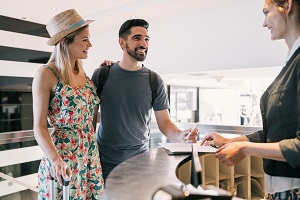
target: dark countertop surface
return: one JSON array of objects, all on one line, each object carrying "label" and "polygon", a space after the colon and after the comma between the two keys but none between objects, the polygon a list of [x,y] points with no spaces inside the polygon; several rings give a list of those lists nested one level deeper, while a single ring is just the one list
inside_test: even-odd
[{"label": "dark countertop surface", "polygon": [[106,188],[105,192],[108,199],[117,200],[151,200],[154,193],[159,187],[164,186],[169,184],[181,186],[182,182],[176,177],[176,169],[180,162],[189,156],[187,155],[175,155],[177,156],[168,155],[165,150],[161,148],[157,148],[143,153],[133,157],[127,160],[119,165],[111,172],[106,181]]},{"label": "dark countertop surface", "polygon": [[[161,186],[171,185],[179,189],[183,186],[186,186],[176,177],[176,169],[182,164],[190,160],[190,155],[168,155],[164,149],[159,147],[130,158],[114,168],[107,178],[106,183],[106,188],[103,195],[98,200],[152,200],[153,195]],[[192,188],[190,184],[187,187],[189,191],[198,192],[200,191]],[[233,196],[232,200],[241,200],[241,199]],[[215,188],[213,190],[219,190],[221,189]]]}]

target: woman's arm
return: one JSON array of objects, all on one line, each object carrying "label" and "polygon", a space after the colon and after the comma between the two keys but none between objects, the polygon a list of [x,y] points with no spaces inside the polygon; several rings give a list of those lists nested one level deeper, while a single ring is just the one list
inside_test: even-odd
[{"label": "woman's arm", "polygon": [[47,123],[47,118],[48,110],[51,88],[55,87],[57,80],[50,70],[48,70],[45,68],[40,68],[36,73],[33,82],[32,90],[33,100],[34,129],[35,138],[39,145],[42,149],[45,154],[50,161],[52,166],[51,169],[51,173],[54,178],[58,179],[58,181],[62,184],[61,175],[65,178],[72,173],[71,172],[67,165],[63,161],[57,152],[53,144],[48,132]]},{"label": "woman's arm", "polygon": [[245,136],[241,136],[233,138],[225,138],[218,133],[216,132],[212,132],[204,137],[200,145],[204,145],[210,146],[208,145],[220,147],[228,143],[237,142],[245,141],[249,141],[249,139]]},{"label": "woman's arm", "polygon": [[233,143],[228,143],[220,147],[217,151],[215,155],[222,163],[226,165],[231,166],[238,164],[244,157],[248,155],[253,156],[275,160],[282,161],[286,161],[281,152],[279,145],[279,143],[263,143],[243,142],[231,142]]}]

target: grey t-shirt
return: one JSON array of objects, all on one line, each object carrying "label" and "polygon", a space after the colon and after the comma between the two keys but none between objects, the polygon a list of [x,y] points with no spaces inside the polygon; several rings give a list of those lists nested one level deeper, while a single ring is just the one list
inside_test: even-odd
[{"label": "grey t-shirt", "polygon": [[[141,153],[149,149],[149,141],[151,113],[151,108],[152,94],[149,77],[149,70],[143,66],[142,69],[135,71],[129,71],[122,69],[116,62],[110,70],[101,95],[101,109],[100,126],[98,130],[97,140],[102,161],[110,163],[117,164],[131,157]],[[167,94],[162,80],[158,75],[158,91],[157,96],[154,101],[153,108],[156,111],[169,109]],[[92,81],[98,86],[99,81],[98,79]]]}]

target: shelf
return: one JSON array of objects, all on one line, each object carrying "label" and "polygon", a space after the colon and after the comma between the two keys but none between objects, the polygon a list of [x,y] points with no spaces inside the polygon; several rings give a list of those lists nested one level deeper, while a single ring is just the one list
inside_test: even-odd
[{"label": "shelf", "polygon": [[261,200],[259,199],[264,199],[264,197],[258,194],[253,191],[251,191],[251,198],[252,200],[256,199],[254,200],[258,199]]},{"label": "shelf", "polygon": [[215,179],[205,176],[205,184],[208,185],[213,183],[213,185],[215,185],[216,179]]},{"label": "shelf", "polygon": [[[202,172],[203,184],[208,185],[213,185],[225,189],[229,191],[234,191],[237,197],[245,199],[262,199],[265,194],[264,191],[264,182],[263,163],[261,158],[254,158],[247,156],[237,165],[232,167],[228,167],[219,162],[219,161],[214,155],[210,154],[208,155],[200,156],[200,162],[202,166]],[[190,165],[183,165],[181,168],[181,173],[180,180],[186,184],[190,182]]]},{"label": "shelf", "polygon": [[251,176],[254,177],[264,177],[264,172],[263,174],[260,170],[252,169],[251,170]]},{"label": "shelf", "polygon": [[228,167],[220,163],[218,159],[213,156],[207,156],[202,158],[202,162],[204,163],[206,167],[204,173],[206,177],[208,173],[210,177],[215,177],[216,186],[224,188],[226,186],[227,190],[232,190],[239,198],[249,199],[253,198],[258,199],[262,199],[264,195],[264,176],[262,164],[262,158],[254,158],[247,156],[237,165],[233,167]]},{"label": "shelf", "polygon": [[231,178],[230,174],[226,174],[220,171],[219,174],[219,180],[230,179]]},{"label": "shelf", "polygon": [[246,175],[240,174],[234,174],[234,178],[244,177]]},{"label": "shelf", "polygon": [[264,196],[264,187],[263,189],[264,182],[264,178],[251,178],[251,193],[253,197],[253,194],[257,194],[260,197]]}]

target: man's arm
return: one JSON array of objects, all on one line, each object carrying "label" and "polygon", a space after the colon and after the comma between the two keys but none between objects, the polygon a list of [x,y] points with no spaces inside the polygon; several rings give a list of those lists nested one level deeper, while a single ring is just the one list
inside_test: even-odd
[{"label": "man's arm", "polygon": [[[168,110],[162,110],[160,111],[155,111],[155,114],[158,126],[160,131],[167,137],[173,141],[182,142],[183,142],[185,138],[191,130],[192,129],[188,129],[183,131],[178,128],[170,119]],[[197,140],[198,131],[196,128],[190,135],[188,139],[191,142],[196,142]]]}]

